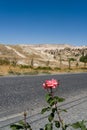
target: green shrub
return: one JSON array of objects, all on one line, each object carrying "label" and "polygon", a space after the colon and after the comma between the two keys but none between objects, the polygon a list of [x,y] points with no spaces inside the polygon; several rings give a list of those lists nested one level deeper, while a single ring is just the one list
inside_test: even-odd
[{"label": "green shrub", "polygon": [[20,72],[16,72],[12,70],[9,70],[8,73],[14,75],[21,75],[21,73]]},{"label": "green shrub", "polygon": [[55,67],[54,70],[61,70],[61,68]]},{"label": "green shrub", "polygon": [[21,70],[23,67],[23,69],[26,68],[26,69],[31,68],[29,65],[20,65]]},{"label": "green shrub", "polygon": [[52,70],[52,68],[48,66],[47,67],[43,66],[45,67],[39,66],[38,67],[34,69],[39,70]]},{"label": "green shrub", "polygon": [[10,63],[10,61],[6,58],[2,59],[0,59],[0,65],[9,65]]},{"label": "green shrub", "polygon": [[8,73],[11,74],[15,74],[15,72],[13,70],[9,70]]}]

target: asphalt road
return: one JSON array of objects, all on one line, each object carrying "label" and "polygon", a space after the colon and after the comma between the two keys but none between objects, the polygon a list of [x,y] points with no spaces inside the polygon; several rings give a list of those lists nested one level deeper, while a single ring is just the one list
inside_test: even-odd
[{"label": "asphalt road", "polygon": [[37,109],[45,104],[44,96],[46,93],[47,92],[43,89],[42,84],[43,84],[45,80],[55,78],[53,79],[60,80],[60,86],[56,89],[55,94],[62,97],[67,98],[69,97],[73,98],[73,96],[78,95],[84,92],[87,92],[87,73],[79,73],[77,74],[67,74],[49,75],[31,76],[14,76],[4,77],[0,77],[0,117],[2,117],[11,114],[9,115],[16,113],[21,112],[25,110],[33,109]]}]

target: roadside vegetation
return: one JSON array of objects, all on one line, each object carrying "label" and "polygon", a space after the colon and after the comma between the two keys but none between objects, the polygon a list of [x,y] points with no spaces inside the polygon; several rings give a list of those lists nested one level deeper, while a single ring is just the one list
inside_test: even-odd
[{"label": "roadside vegetation", "polygon": [[58,66],[54,64],[56,66],[51,66],[50,61],[47,61],[45,66],[34,66],[34,59],[31,59],[31,61],[29,65],[18,65],[17,63],[17,59],[15,58],[12,60],[7,59],[9,58],[0,58],[0,73],[1,77],[3,75],[29,75],[44,74],[55,74],[59,73],[74,72],[87,72],[87,65],[86,67],[87,59],[87,55],[83,56],[85,55],[82,55],[77,63],[76,59],[72,58],[72,57],[67,59],[67,65],[64,65],[61,60],[61,65]]}]

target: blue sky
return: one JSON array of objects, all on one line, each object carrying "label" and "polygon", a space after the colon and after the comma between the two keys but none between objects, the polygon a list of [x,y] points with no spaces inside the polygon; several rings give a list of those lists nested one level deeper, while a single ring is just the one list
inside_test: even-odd
[{"label": "blue sky", "polygon": [[40,44],[51,43],[79,45],[87,45],[87,0],[0,0],[0,43],[11,44],[34,44],[38,43]]}]

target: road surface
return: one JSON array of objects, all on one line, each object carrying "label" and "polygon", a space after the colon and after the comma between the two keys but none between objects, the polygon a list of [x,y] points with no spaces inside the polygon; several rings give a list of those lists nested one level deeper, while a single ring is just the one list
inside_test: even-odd
[{"label": "road surface", "polygon": [[0,118],[9,115],[14,114],[27,110],[37,109],[43,107],[45,103],[44,96],[46,93],[47,92],[43,89],[42,84],[43,84],[45,80],[55,78],[53,79],[60,80],[60,85],[57,89],[55,93],[57,95],[63,97],[67,99],[69,98],[73,98],[75,96],[81,94],[85,94],[83,93],[87,92],[87,73],[79,73],[77,74],[64,74],[52,75],[48,75],[30,76],[14,76],[4,77],[0,77]]}]

